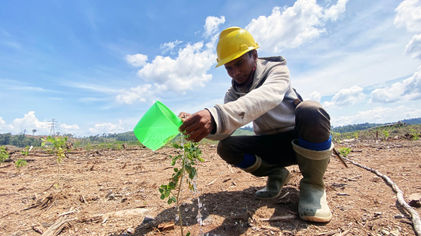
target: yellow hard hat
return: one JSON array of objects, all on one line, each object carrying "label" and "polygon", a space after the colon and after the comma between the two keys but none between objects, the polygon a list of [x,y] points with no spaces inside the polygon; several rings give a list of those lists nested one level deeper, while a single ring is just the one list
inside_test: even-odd
[{"label": "yellow hard hat", "polygon": [[246,53],[259,47],[250,33],[246,30],[239,27],[230,27],[220,32],[219,40],[217,46],[217,63],[216,68],[238,58]]}]

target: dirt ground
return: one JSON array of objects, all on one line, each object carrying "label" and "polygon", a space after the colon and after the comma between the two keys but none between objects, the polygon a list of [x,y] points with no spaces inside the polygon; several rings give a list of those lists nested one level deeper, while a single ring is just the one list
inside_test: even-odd
[{"label": "dirt ground", "polygon": [[[93,151],[73,150],[59,166],[54,156],[36,152],[24,157],[19,153],[12,154],[12,159],[24,158],[28,160],[28,165],[17,170],[13,162],[0,163],[0,235],[38,235],[51,232],[62,235],[179,235],[179,225],[174,226],[176,211],[174,204],[169,205],[159,197],[158,187],[162,184],[167,184],[173,170],[168,156],[176,153],[176,149],[164,148],[154,152],[141,148],[132,150],[99,150]],[[253,192],[265,185],[265,178],[258,178],[228,165],[217,156],[215,145],[201,145],[204,161],[198,165],[197,194],[186,190],[182,194],[182,202],[181,211],[183,215],[184,233],[191,232],[191,235],[415,235],[410,217],[398,204],[396,194],[381,178],[370,172],[349,163],[349,168],[345,168],[337,158],[332,156],[325,178],[328,202],[333,213],[332,222],[325,224],[306,223],[297,217],[300,173],[297,166],[288,167],[293,176],[289,183],[283,189],[280,199],[271,201],[256,200]],[[406,197],[414,193],[421,193],[421,141],[394,140],[386,142],[365,141],[336,144],[336,148],[347,147],[353,149],[348,158],[375,169],[388,176],[400,187]],[[421,215],[421,209],[417,207],[417,212]],[[202,220],[202,224],[198,224],[198,218]]]}]

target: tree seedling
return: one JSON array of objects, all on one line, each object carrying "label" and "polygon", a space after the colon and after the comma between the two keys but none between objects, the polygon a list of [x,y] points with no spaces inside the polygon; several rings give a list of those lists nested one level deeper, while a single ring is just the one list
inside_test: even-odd
[{"label": "tree seedling", "polygon": [[[62,160],[66,157],[67,151],[67,147],[66,143],[67,141],[67,137],[53,137],[49,136],[46,138],[42,138],[42,142],[41,146],[47,150],[47,152],[56,156],[57,164],[57,174],[58,178],[60,178],[60,164]],[[59,180],[58,181],[55,185],[56,189],[59,185]]]},{"label": "tree seedling", "polygon": [[22,155],[27,156],[29,155],[29,153],[33,148],[33,146],[27,146],[21,151]]},{"label": "tree seedling", "polygon": [[18,168],[18,169],[27,165],[27,161],[24,159],[18,159],[15,163],[15,167]]},{"label": "tree seedling", "polygon": [[0,162],[3,162],[9,158],[9,154],[6,149],[5,146],[0,146]]},{"label": "tree seedling", "polygon": [[344,157],[347,157],[350,152],[351,152],[351,148],[347,147],[344,147],[339,149],[339,153]]},{"label": "tree seedling", "polygon": [[412,135],[412,140],[413,140],[416,141],[414,140],[419,140],[419,135],[417,131],[418,130],[416,130],[412,128],[409,130],[411,135]]},{"label": "tree seedling", "polygon": [[388,139],[390,135],[388,131],[387,130],[383,130],[384,141],[385,140],[387,140]]},{"label": "tree seedling", "polygon": [[[174,144],[173,146],[178,149],[183,150],[183,154],[180,154],[175,156],[171,156],[171,165],[174,166],[174,172],[168,184],[159,186],[159,191],[161,194],[160,198],[163,200],[167,199],[168,204],[176,203],[180,228],[180,233],[184,236],[183,229],[182,217],[180,209],[180,195],[182,191],[183,180],[186,179],[187,184],[189,189],[196,192],[196,187],[194,183],[195,178],[197,174],[197,171],[195,167],[197,161],[203,162],[205,160],[201,158],[201,151],[199,148],[197,143],[188,142],[182,145]],[[189,231],[186,235],[190,235]]]},{"label": "tree seedling", "polygon": [[42,142],[41,146],[46,149],[48,153],[55,155],[57,158],[57,163],[59,163],[66,157],[67,149],[66,143],[67,141],[67,137],[53,137],[49,136],[46,138],[42,138]]}]

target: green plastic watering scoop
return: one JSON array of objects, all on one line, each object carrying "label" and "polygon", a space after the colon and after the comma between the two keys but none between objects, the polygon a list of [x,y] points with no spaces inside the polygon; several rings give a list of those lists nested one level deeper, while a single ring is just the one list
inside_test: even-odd
[{"label": "green plastic watering scoop", "polygon": [[134,133],[138,140],[144,145],[154,151],[158,149],[164,145],[170,140],[174,138],[179,132],[178,128],[180,127],[182,123],[181,119],[176,116],[171,110],[159,101],[155,102],[143,116],[137,124],[134,129]]}]

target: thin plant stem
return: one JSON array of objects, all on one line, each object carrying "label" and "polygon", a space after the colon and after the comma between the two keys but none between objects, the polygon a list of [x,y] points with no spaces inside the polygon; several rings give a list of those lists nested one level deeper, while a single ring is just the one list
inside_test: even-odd
[{"label": "thin plant stem", "polygon": [[[177,209],[179,218],[180,226],[181,236],[184,236],[183,230],[182,215],[181,213],[179,200],[183,182],[185,169],[185,152],[183,147],[182,168],[178,191],[176,199],[177,201]],[[184,145],[182,141],[182,145],[184,148]]]},{"label": "thin plant stem", "polygon": [[179,198],[180,200],[180,195],[182,187],[184,176],[184,157],[183,159],[183,164],[182,173],[180,179],[180,183],[177,195],[177,209],[179,217],[180,226],[181,234],[183,236],[183,228],[182,217],[180,207]]}]

